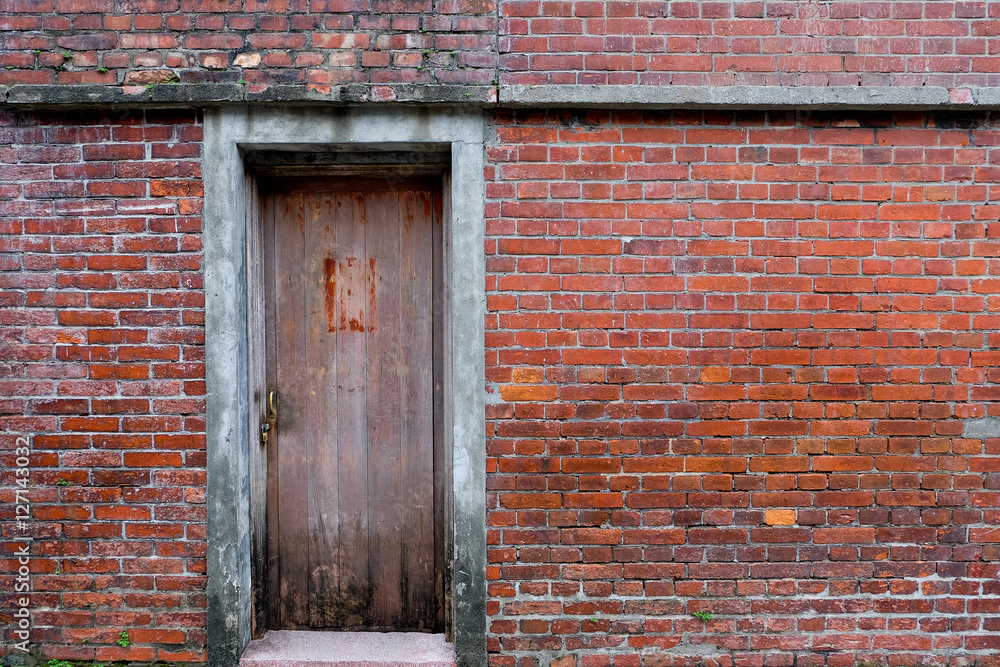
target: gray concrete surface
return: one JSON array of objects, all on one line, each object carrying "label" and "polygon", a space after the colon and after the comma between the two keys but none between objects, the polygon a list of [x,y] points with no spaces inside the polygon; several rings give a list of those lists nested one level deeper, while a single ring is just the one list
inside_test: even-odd
[{"label": "gray concrete surface", "polygon": [[206,301],[207,463],[206,499],[208,518],[207,560],[208,588],[208,663],[214,667],[234,666],[250,637],[250,606],[251,602],[248,455],[249,440],[247,363],[245,213],[242,166],[237,147],[226,131],[227,125],[219,113],[206,117],[204,137],[205,199],[203,218],[204,274]]},{"label": "gray concrete surface", "polygon": [[517,85],[500,88],[499,95],[500,106],[523,107],[548,106],[599,108],[667,108],[792,109],[978,109],[995,108],[1000,102],[1000,96],[995,89],[972,88],[951,90],[940,87],[877,87],[703,86],[561,85],[525,86]]},{"label": "gray concrete surface", "polygon": [[963,423],[963,438],[980,440],[994,438],[1000,438],[1000,417],[992,416],[985,416],[987,417],[965,419]]},{"label": "gray concrete surface", "polygon": [[349,103],[382,102],[435,104],[466,104],[473,106],[495,102],[496,88],[489,85],[353,84],[331,87],[327,93],[301,85],[272,85],[260,90],[253,90],[248,85],[236,83],[164,84],[113,86],[93,84],[67,85],[63,84],[45,85],[18,84],[11,86],[0,86],[0,104],[35,106],[151,105],[170,106],[181,104],[194,105],[215,105],[236,102],[275,103]]},{"label": "gray concrete surface", "polygon": [[332,87],[324,92],[298,85],[272,85],[258,91],[239,83],[204,83],[200,84],[155,84],[148,86],[61,85],[28,85],[0,86],[0,105],[40,107],[53,106],[216,106],[229,103],[282,104],[331,104],[392,103],[438,105],[532,107],[636,108],[821,109],[896,109],[919,110],[946,109],[1000,109],[1000,89],[978,87],[948,89],[934,86],[843,86],[821,87],[797,86],[739,86],[540,85],[534,86],[519,85],[498,87],[488,85],[352,84]]}]

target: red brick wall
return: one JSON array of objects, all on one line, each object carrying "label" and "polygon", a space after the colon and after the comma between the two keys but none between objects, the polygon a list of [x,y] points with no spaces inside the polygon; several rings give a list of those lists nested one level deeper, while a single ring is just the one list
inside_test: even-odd
[{"label": "red brick wall", "polygon": [[293,84],[328,90],[330,86],[353,83],[488,84],[563,84],[588,83],[674,85],[943,86],[997,86],[1000,68],[997,64],[1000,2],[705,2],[564,0],[484,0],[7,0],[0,16],[0,84],[116,84],[245,82],[255,91],[272,84]]},{"label": "red brick wall", "polygon": [[[998,242],[999,128],[985,117],[792,114],[496,112],[487,171],[490,660],[495,667],[578,667],[718,664],[727,666],[844,665],[871,658],[902,666],[936,662],[998,664],[1000,628],[1000,440],[964,437],[980,418],[997,415]],[[204,658],[204,385],[200,237],[200,122],[194,112],[79,112],[53,114],[0,112],[1,449],[0,508],[5,540],[12,536],[15,436],[33,433],[34,639],[50,657],[201,662]],[[0,584],[12,591],[16,561],[4,556]],[[130,632],[127,650],[114,644],[122,630]],[[690,616],[696,610],[714,614],[707,623]]]},{"label": "red brick wall", "polygon": [[748,85],[936,86],[953,87],[997,85],[1000,24],[1000,2],[743,2],[567,0],[559,3],[536,0],[501,0],[500,63],[502,84],[551,84]]},{"label": "red brick wall", "polygon": [[245,81],[253,88],[271,84],[300,84],[327,90],[330,85],[354,83],[490,84],[495,75],[497,21],[494,0],[189,0],[9,0],[0,12],[0,35],[0,84],[27,83],[37,84],[66,83],[141,84],[178,81],[184,83]]},{"label": "red brick wall", "polygon": [[[4,546],[2,567],[4,650],[9,650],[16,561],[9,556],[12,536],[34,536],[31,550],[33,640],[51,657],[97,660],[202,661],[204,655],[205,577],[203,292],[201,270],[201,126],[195,112],[75,112],[46,115],[0,111],[0,371],[0,491]],[[25,532],[14,524],[15,437],[31,436],[29,491],[33,516]],[[130,636],[127,649],[115,644],[123,630]]]},{"label": "red brick wall", "polygon": [[[496,115],[497,137],[489,148],[487,278],[490,650],[494,667],[553,663],[560,667],[618,665],[799,665],[846,665],[869,658],[904,665],[980,657],[994,665],[1000,652],[999,441],[963,437],[966,421],[998,414],[998,283],[1000,170],[994,167],[1000,128],[981,119],[890,115],[506,112]],[[690,615],[698,610],[714,614],[706,624]]]}]

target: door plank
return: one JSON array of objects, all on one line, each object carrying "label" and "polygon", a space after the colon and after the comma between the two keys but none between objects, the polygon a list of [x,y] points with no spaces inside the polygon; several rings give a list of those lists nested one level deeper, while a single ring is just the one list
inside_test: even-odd
[{"label": "door plank", "polygon": [[306,368],[305,295],[307,288],[303,267],[306,253],[304,195],[295,193],[276,199],[276,210],[281,213],[281,223],[277,232],[281,239],[275,250],[275,289],[276,319],[274,323],[276,352],[279,362],[277,370],[279,433],[275,446],[280,448],[278,471],[278,489],[280,540],[282,624],[293,626],[305,626],[308,622],[306,603],[308,599],[308,516],[307,495],[301,492],[303,481],[308,479],[308,458],[305,428],[307,421],[298,414],[305,406],[298,404],[296,392],[284,389],[301,386],[307,382]]},{"label": "door plank", "polygon": [[[270,628],[283,627],[281,598],[280,517],[279,509],[278,460],[277,444],[280,430],[280,423],[270,435],[266,453],[268,474],[267,487],[267,527],[268,623]],[[264,276],[266,295],[264,310],[265,344],[266,352],[266,388],[277,387],[277,351],[274,324],[277,320],[275,235],[276,225],[276,199],[280,198],[272,192],[265,192],[262,197],[262,210],[264,222]]]},{"label": "door plank", "polygon": [[[401,399],[400,403],[401,437],[400,468],[406,472],[407,484],[402,488],[407,493],[400,505],[402,510],[403,600],[401,626],[420,627],[436,616],[434,552],[434,494],[433,407],[433,364],[414,362],[402,364],[400,370]],[[414,359],[432,359],[432,311],[426,307],[432,303],[433,280],[430,193],[418,191],[400,192],[400,255],[399,306],[400,340],[410,341],[408,352]]]},{"label": "door plank", "polygon": [[372,626],[386,628],[398,626],[402,600],[400,587],[402,550],[401,533],[400,414],[400,374],[403,364],[399,351],[405,340],[401,336],[399,310],[399,195],[395,192],[379,192],[366,195],[369,217],[367,241],[376,314],[370,321],[368,332],[369,360],[368,378],[369,398],[368,412],[369,464],[369,520],[373,591]]},{"label": "door plank", "polygon": [[339,519],[339,502],[337,485],[333,481],[338,475],[338,409],[335,401],[337,377],[336,331],[330,332],[329,320],[335,320],[337,235],[339,221],[334,211],[337,206],[333,193],[314,192],[305,194],[306,233],[306,344],[305,358],[308,383],[305,431],[309,449],[308,484],[309,532],[309,577],[308,626],[313,627],[335,627],[338,623],[340,591],[340,569],[336,559]]},{"label": "door plank", "polygon": [[[264,218],[261,207],[249,205],[247,209],[247,303],[248,323],[255,323],[248,327],[247,346],[247,367],[250,426],[248,448],[250,502],[251,570],[252,591],[251,604],[251,637],[256,640],[262,637],[268,626],[266,567],[266,552],[267,450],[261,446],[260,435],[256,428],[264,419],[267,388],[265,326],[266,285],[263,274],[265,267]],[[255,177],[245,176],[245,185],[249,202],[257,201],[259,196]]]},{"label": "door plank", "polygon": [[366,258],[365,235],[368,222],[364,195],[358,191],[337,195],[338,213],[336,223],[340,229],[338,237],[336,327],[338,433],[339,437],[339,471],[337,482],[339,492],[340,588],[344,627],[369,626],[371,590],[369,571],[368,460],[367,377],[367,343],[364,331],[366,306],[364,298],[368,291],[368,275],[362,260]]}]

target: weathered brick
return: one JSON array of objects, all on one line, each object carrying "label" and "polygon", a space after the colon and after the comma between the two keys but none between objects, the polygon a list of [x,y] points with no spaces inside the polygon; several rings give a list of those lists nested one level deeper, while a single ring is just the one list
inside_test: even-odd
[{"label": "weathered brick", "polygon": [[[150,502],[185,503],[183,489],[170,490],[148,470],[204,465],[184,456],[203,448],[204,432],[179,432],[169,451],[156,451],[152,435],[123,433],[136,427],[129,419],[150,418],[157,429],[170,426],[155,413],[175,407],[149,401],[163,389],[134,383],[149,377],[150,361],[180,359],[176,344],[155,345],[163,326],[152,321],[137,328],[117,328],[120,309],[147,309],[159,294],[179,287],[182,269],[159,269],[150,258],[177,251],[176,235],[187,224],[150,225],[132,216],[128,205],[148,196],[148,179],[120,180],[112,170],[71,171],[75,166],[142,164],[148,154],[143,136],[182,146],[181,136],[197,122],[194,112],[180,112],[159,121],[157,113],[79,114],[68,116],[34,114],[26,126],[44,129],[32,151],[20,154],[21,163],[56,164],[50,177],[89,179],[85,194],[64,202],[56,211],[37,212],[22,232],[46,240],[46,248],[31,249],[34,258],[15,268],[26,278],[41,270],[55,272],[54,286],[63,291],[86,290],[86,300],[75,303],[58,299],[25,299],[35,313],[52,315],[50,334],[44,334],[30,318],[20,319],[18,338],[48,344],[51,354],[26,363],[21,376],[53,378],[51,384],[22,387],[35,397],[24,406],[25,414],[58,415],[59,422],[32,425],[35,452],[52,451],[57,458],[34,472],[46,486],[32,491],[37,519],[62,528],[59,540],[52,542],[50,568],[68,575],[42,587],[55,592],[52,602],[38,601],[54,610],[36,616],[36,625],[82,627],[84,634],[49,635],[39,626],[39,637],[48,655],[93,660],[97,654],[148,661],[158,654],[154,644],[185,644],[190,631],[190,656],[204,655],[204,644],[195,638],[204,621],[196,618],[201,608],[196,598],[175,600],[177,606],[195,613],[185,631],[155,628],[152,598],[132,597],[133,611],[118,618],[98,618],[90,611],[76,619],[76,609],[91,605],[120,607],[122,598],[154,588],[152,577],[122,577],[113,584],[107,575],[125,571],[151,538],[204,557],[204,543],[195,526],[204,524],[203,505],[192,495],[194,511],[160,516],[155,524]],[[132,627],[133,640],[150,645],[127,651],[116,645],[117,633],[100,627]],[[63,48],[103,48],[108,36],[82,37],[61,41]],[[117,596],[81,598],[73,590],[103,590],[113,585],[121,591]],[[30,197],[47,197],[69,194],[40,187],[24,191]],[[177,154],[154,149],[147,165],[152,167]],[[187,589],[197,596],[205,582],[193,577]],[[204,365],[194,365],[186,376],[203,379]],[[196,162],[201,150],[195,145],[181,155]],[[190,354],[203,343],[197,338],[186,343]],[[4,223],[19,213],[4,206]],[[123,142],[129,128],[146,128]],[[34,359],[31,347],[21,346],[21,354]],[[183,307],[200,309],[203,298]],[[41,495],[42,488],[56,491],[49,499]],[[40,261],[45,256],[59,260],[53,265]],[[202,491],[200,484],[192,479],[191,491]],[[147,492],[122,494],[125,488]],[[0,154],[0,166],[10,162]],[[92,647],[79,643],[85,637]]]},{"label": "weathered brick", "polygon": [[[17,20],[8,21],[2,47],[0,84],[92,83],[109,85],[181,82],[188,83],[247,80],[259,85],[321,83],[375,82],[407,82],[413,78],[403,70],[421,67],[423,81],[432,84],[492,85],[497,76],[497,4],[478,0],[445,2],[384,0],[313,0],[306,2],[247,0],[246,7],[230,1],[182,0],[57,0],[59,16],[52,16],[47,4],[14,2]],[[318,54],[311,49],[350,49],[346,53]],[[434,44],[429,31],[445,31]],[[393,60],[384,50],[401,49]],[[344,70],[338,79],[331,79],[336,67]],[[248,48],[264,52],[233,53]]]},{"label": "weathered brick", "polygon": [[[628,659],[628,650],[642,645],[675,646],[684,634],[705,628],[649,596],[690,600],[719,616],[740,585],[762,599],[750,603],[764,631],[747,623],[748,643],[732,634],[723,645],[781,648],[825,665],[822,653],[837,649],[856,655],[874,648],[882,623],[858,623],[857,615],[880,608],[901,629],[932,609],[947,619],[928,642],[901,643],[891,649],[914,660],[933,654],[972,598],[950,601],[943,587],[932,603],[913,607],[892,597],[917,590],[905,579],[930,575],[876,564],[904,565],[923,556],[948,569],[953,540],[988,546],[1000,540],[994,528],[958,528],[947,503],[967,503],[955,475],[978,463],[959,454],[949,463],[938,457],[952,450],[946,436],[934,437],[960,410],[934,410],[940,400],[979,405],[983,415],[997,395],[964,384],[984,380],[984,374],[958,379],[937,369],[999,362],[977,337],[970,354],[952,356],[959,346],[955,335],[969,325],[959,308],[984,315],[982,300],[963,307],[943,294],[938,275],[955,276],[954,264],[936,264],[945,238],[954,238],[972,208],[941,229],[926,206],[834,206],[843,193],[824,186],[854,178],[886,184],[888,193],[913,184],[894,161],[924,160],[924,153],[906,153],[913,146],[943,146],[947,130],[931,130],[928,116],[805,119],[761,114],[537,111],[498,112],[496,139],[489,145],[488,296],[495,336],[489,338],[490,374],[509,382],[559,388],[530,430],[516,410],[491,410],[491,431],[507,452],[489,469],[494,488],[515,488],[528,470],[548,478],[498,496],[497,526],[513,500],[531,511],[530,525],[563,525],[561,544],[579,548],[566,556],[580,563],[553,575],[537,569],[530,593],[555,602],[568,577],[594,587],[589,602],[537,612],[546,625],[500,625],[517,617],[512,606],[490,616],[504,634],[525,642],[495,643],[494,664],[535,659],[539,649],[528,640],[571,613],[594,614],[613,585],[630,609],[647,616],[629,649],[588,644],[591,620],[558,635],[558,649],[581,665]],[[529,563],[558,542],[549,531],[504,531],[504,563]],[[845,173],[832,151],[883,142],[899,148],[870,171]],[[706,188],[632,189],[624,210],[600,179],[614,178],[619,189],[694,176],[708,181]],[[545,371],[520,368],[518,346],[535,334],[550,342]],[[559,447],[558,475],[537,466],[530,452]],[[609,547],[634,549],[620,575]],[[579,182],[595,178],[585,206],[574,201],[585,191]],[[958,190],[934,190],[941,202],[954,202]],[[795,610],[816,613],[817,623],[802,623]],[[669,627],[678,633],[671,644],[658,644]],[[591,510],[595,524],[566,510]],[[728,618],[709,632],[734,632]],[[794,596],[829,595],[829,600],[788,600]],[[543,5],[515,5],[530,17]],[[746,179],[746,187],[727,186],[731,179]],[[760,561],[749,571],[734,563]]]}]

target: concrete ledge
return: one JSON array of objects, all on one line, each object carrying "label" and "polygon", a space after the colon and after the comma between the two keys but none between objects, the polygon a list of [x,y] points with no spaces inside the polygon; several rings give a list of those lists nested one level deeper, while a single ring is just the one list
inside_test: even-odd
[{"label": "concrete ledge", "polygon": [[239,667],[455,667],[455,646],[446,642],[443,634],[360,632],[289,631],[268,631],[263,638],[250,643],[240,660]]},{"label": "concrete ledge", "polygon": [[128,105],[156,103],[227,102],[241,100],[244,86],[237,84],[155,84],[150,86],[56,85],[16,85],[8,88],[6,99],[7,104],[30,105]]},{"label": "concrete ledge", "polygon": [[0,104],[34,107],[139,106],[211,106],[230,103],[317,105],[329,104],[344,105],[377,103],[440,104],[476,107],[495,106],[508,107],[737,109],[970,110],[1000,109],[1000,88],[881,87],[695,86],[520,85],[497,88],[490,86],[400,84],[354,84],[321,88],[301,85],[250,85],[234,83],[206,83],[202,84],[155,84],[147,86],[59,85],[28,85],[0,86]]},{"label": "concrete ledge", "polygon": [[1000,90],[989,88],[972,88],[950,89],[939,87],[819,87],[739,86],[700,87],[696,86],[632,86],[574,85],[528,86],[518,85],[500,89],[499,101],[502,106],[517,107],[549,106],[595,108],[782,109],[881,109],[922,110],[943,108],[974,110],[1000,108]]},{"label": "concrete ledge", "polygon": [[395,84],[356,84],[319,88],[302,85],[250,85],[235,83],[206,83],[202,84],[151,84],[146,86],[62,85],[17,85],[0,87],[0,103],[37,107],[58,106],[92,106],[96,105],[129,106],[207,106],[237,102],[268,103],[359,103],[382,102],[436,104],[465,104],[479,106],[496,103],[496,88],[491,86]]}]

